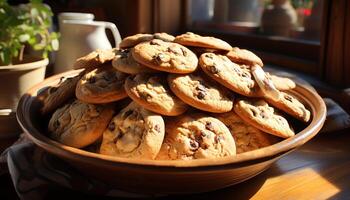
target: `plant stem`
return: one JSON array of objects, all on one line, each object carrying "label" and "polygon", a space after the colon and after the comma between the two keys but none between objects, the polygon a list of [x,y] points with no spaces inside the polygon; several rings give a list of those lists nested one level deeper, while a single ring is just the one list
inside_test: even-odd
[{"label": "plant stem", "polygon": [[22,45],[20,51],[19,57],[19,61],[22,61],[23,59],[23,57],[25,45]]}]

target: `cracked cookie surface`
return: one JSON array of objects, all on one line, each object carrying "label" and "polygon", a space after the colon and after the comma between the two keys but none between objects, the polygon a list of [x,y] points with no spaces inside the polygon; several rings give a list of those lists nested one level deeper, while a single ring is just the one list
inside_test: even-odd
[{"label": "cracked cookie surface", "polygon": [[165,77],[159,74],[151,74],[153,75],[145,74],[139,74],[135,76],[128,78],[125,83],[125,89],[130,98],[139,104],[152,111],[157,113],[169,116],[174,116],[179,115],[183,113],[187,110],[188,106],[181,100],[176,96],[175,96],[169,88]]},{"label": "cracked cookie surface", "polygon": [[96,105],[85,103],[79,100],[74,100],[74,101],[63,106],[55,111],[52,116],[49,122],[48,128],[49,132],[51,138],[64,144],[72,147],[81,148],[91,144],[95,142],[102,134],[113,115],[113,110],[111,105]]},{"label": "cracked cookie surface", "polygon": [[191,32],[188,32],[181,35],[177,36],[176,35],[174,42],[187,46],[201,47],[205,48],[214,49],[224,50],[228,51],[232,49],[231,45],[224,41],[220,39],[214,37],[204,36],[199,35]]},{"label": "cracked cookie surface", "polygon": [[132,55],[136,61],[151,68],[156,70],[174,73],[190,73],[196,70],[198,62],[198,60],[195,54],[187,48],[179,44],[170,42],[165,42],[161,40],[157,39],[153,39],[153,40],[136,45],[132,50]]},{"label": "cracked cookie surface", "polygon": [[186,103],[198,109],[210,112],[217,112],[215,113],[227,112],[231,110],[233,105],[234,98],[232,93],[222,86],[217,83],[210,80],[202,74],[196,73],[192,74],[181,75],[169,74],[168,77],[168,83],[173,93]]},{"label": "cracked cookie surface", "polygon": [[150,159],[154,159],[160,150],[164,137],[165,128],[163,118],[159,115],[145,109],[133,102],[117,114],[110,122],[107,129],[104,131],[102,143],[100,149],[101,154],[131,158]]},{"label": "cracked cookie surface", "polygon": [[38,99],[42,102],[43,106],[41,109],[41,113],[45,115],[52,112],[67,101],[75,96],[75,89],[77,84],[80,79],[84,74],[84,71],[73,77],[62,77],[57,85],[46,88],[42,93],[38,94]]},{"label": "cracked cookie surface", "polygon": [[249,66],[243,65],[239,65],[235,63],[230,61],[226,56],[214,54],[215,53],[205,53],[200,56],[199,60],[199,64],[203,71],[209,76],[221,84],[233,91],[246,96],[250,96],[255,97],[262,96],[260,89],[251,73]]},{"label": "cracked cookie surface", "polygon": [[115,69],[110,65],[102,68],[97,68],[86,74],[81,78],[77,84],[76,89],[76,97],[81,100],[85,102],[92,103],[106,103],[116,101],[127,97],[127,95],[124,88],[124,84],[127,74],[120,72]]},{"label": "cracked cookie surface", "polygon": [[294,132],[286,119],[281,115],[263,99],[241,99],[236,102],[234,106],[234,111],[247,123],[265,132],[279,137],[286,138],[294,136]]},{"label": "cracked cookie surface", "polygon": [[295,118],[304,122],[308,122],[310,119],[310,111],[294,96],[285,92],[280,92],[280,99],[276,100],[270,98],[266,98],[266,101],[270,103],[270,104],[283,111]]},{"label": "cracked cookie surface", "polygon": [[226,125],[234,138],[236,145],[236,149],[238,154],[272,145],[278,141],[276,137],[271,135],[272,134],[265,133],[254,127],[244,122],[234,111],[231,111],[226,113],[216,114],[214,116]]},{"label": "cracked cookie surface", "polygon": [[129,48],[133,47],[138,44],[142,42],[148,41],[153,39],[155,37],[151,34],[145,34],[139,33],[141,34],[137,34],[129,36],[125,38],[120,42],[119,47],[122,48]]},{"label": "cracked cookie surface", "polygon": [[84,56],[77,59],[73,66],[74,69],[79,69],[83,68],[89,71],[96,68],[101,67],[102,65],[111,61],[114,59],[117,49],[112,49],[104,50],[98,49]]},{"label": "cracked cookie surface", "polygon": [[236,149],[235,142],[228,128],[220,121],[212,117],[207,116],[203,114],[196,113],[194,114],[188,114],[179,116],[166,122],[166,135],[161,149],[156,159],[163,160],[175,160],[179,159],[186,160],[208,158],[217,158],[234,155],[236,154]]},{"label": "cracked cookie surface", "polygon": [[120,50],[117,52],[115,57],[112,62],[113,67],[118,70],[125,73],[129,74],[148,73],[156,72],[156,71],[141,64],[137,62],[136,62],[131,53],[131,50],[129,49],[123,49],[125,50]]},{"label": "cracked cookie surface", "polygon": [[240,64],[245,64],[251,66],[256,65],[263,66],[263,63],[261,59],[251,51],[245,49],[241,49],[237,47],[233,47],[226,55],[227,57],[234,62]]}]

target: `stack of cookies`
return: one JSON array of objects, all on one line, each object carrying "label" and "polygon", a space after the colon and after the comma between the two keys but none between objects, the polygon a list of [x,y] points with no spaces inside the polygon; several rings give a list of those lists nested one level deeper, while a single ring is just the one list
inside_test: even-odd
[{"label": "stack of cookies", "polygon": [[297,98],[287,91],[295,88],[295,83],[289,79],[268,74],[263,71],[263,63],[260,58],[250,51],[232,47],[224,41],[217,38],[201,36],[193,33],[186,33],[175,37],[165,33],[138,34],[125,38],[120,44],[120,49],[98,50],[78,59],[74,65],[74,69],[82,69],[78,76],[62,78],[59,84],[45,90],[39,97],[43,104],[42,113],[50,117],[48,128],[50,138],[69,146],[85,149],[106,155],[142,159],[182,160],[226,157],[272,145],[280,140],[294,135],[293,129],[287,118],[291,117],[306,123],[310,120],[310,112]]}]

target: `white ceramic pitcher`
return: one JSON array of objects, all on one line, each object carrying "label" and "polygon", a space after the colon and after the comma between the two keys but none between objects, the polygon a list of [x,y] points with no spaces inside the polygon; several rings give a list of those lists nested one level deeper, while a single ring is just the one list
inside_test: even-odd
[{"label": "white ceramic pitcher", "polygon": [[59,19],[59,25],[61,37],[60,38],[60,47],[57,53],[54,70],[55,74],[72,69],[72,66],[76,59],[94,50],[99,49],[111,49],[112,47],[106,35],[105,28],[110,29],[114,37],[115,43],[115,47],[119,47],[118,46],[121,40],[119,32],[117,28],[114,24],[110,22],[98,21],[93,21],[95,15],[88,13],[69,13],[60,13],[58,17]]}]

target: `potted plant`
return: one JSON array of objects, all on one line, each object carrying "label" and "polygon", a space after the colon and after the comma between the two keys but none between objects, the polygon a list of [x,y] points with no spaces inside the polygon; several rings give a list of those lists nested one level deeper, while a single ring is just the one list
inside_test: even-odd
[{"label": "potted plant", "polygon": [[[48,31],[52,23],[51,18],[53,15],[51,9],[40,0],[31,0],[26,4],[15,6],[10,5],[6,0],[0,0],[0,133],[6,132],[9,133],[18,130],[13,112],[16,108],[19,98],[31,87],[35,84],[40,82],[44,79],[46,67],[49,63],[47,57],[49,52],[58,49],[58,33]],[[41,54],[41,56],[37,56],[29,55],[27,49],[31,49]]]}]

